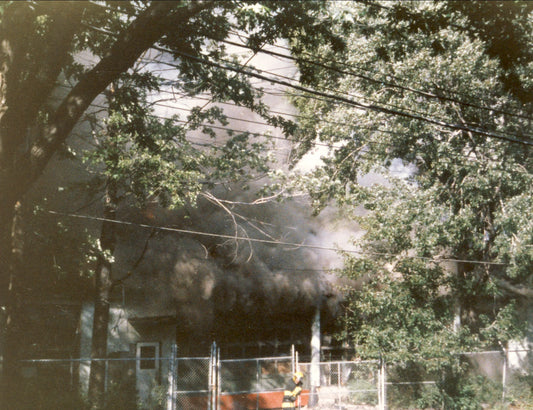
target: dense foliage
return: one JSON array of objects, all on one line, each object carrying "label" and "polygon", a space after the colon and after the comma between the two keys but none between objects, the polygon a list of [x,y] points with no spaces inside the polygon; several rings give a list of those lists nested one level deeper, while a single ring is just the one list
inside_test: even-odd
[{"label": "dense foliage", "polygon": [[[512,338],[521,338],[532,293],[533,252],[532,197],[531,123],[533,110],[531,95],[533,6],[529,2],[403,2],[330,3],[337,30],[347,38],[347,51],[340,56],[327,47],[316,49],[297,42],[295,46],[303,74],[302,80],[321,92],[344,97],[318,98],[311,93],[293,98],[301,113],[302,139],[300,159],[316,141],[332,144],[328,154],[322,158],[322,165],[309,175],[297,177],[311,195],[317,210],[335,200],[344,212],[359,222],[364,234],[356,240],[361,254],[346,254],[346,275],[359,281],[360,287],[349,291],[345,337],[354,342],[362,357],[382,357],[407,364],[421,358],[431,359],[429,369],[450,369],[448,380],[462,368],[450,354],[483,346],[499,348]],[[360,184],[361,177],[373,172],[383,176],[374,184]],[[450,381],[446,388],[449,395],[459,394]]]},{"label": "dense foliage", "polygon": [[[332,146],[315,173],[297,177],[310,194],[317,211],[334,200],[350,218],[356,219],[365,233],[356,241],[361,253],[346,253],[346,275],[357,280],[358,288],[348,290],[345,338],[354,342],[361,357],[386,358],[411,368],[419,357],[428,359],[425,372],[439,371],[446,409],[458,405],[453,397],[466,394],[459,377],[464,366],[452,353],[484,346],[497,347],[521,335],[532,293],[533,257],[531,127],[533,112],[532,3],[519,1],[415,2],[224,1],[156,2],[1,2],[0,7],[0,285],[7,301],[6,323],[17,323],[16,307],[28,289],[46,289],[62,295],[66,271],[82,277],[91,271],[95,254],[111,259],[112,248],[74,242],[72,234],[63,225],[42,227],[32,218],[24,258],[14,222],[16,202],[41,199],[35,187],[54,154],[67,153],[72,131],[97,97],[106,94],[106,117],[93,117],[95,147],[88,154],[95,177],[91,187],[112,189],[113,199],[144,207],[148,201],[171,207],[193,204],[199,193],[220,181],[231,182],[265,172],[268,159],[262,156],[263,145],[249,139],[252,134],[228,132],[225,145],[199,147],[188,139],[187,129],[215,137],[214,124],[227,124],[223,111],[198,107],[185,118],[157,118],[148,94],[171,90],[190,97],[206,92],[216,102],[233,101],[299,137],[295,163],[318,142]],[[320,92],[293,96],[300,113],[298,127],[270,113],[261,100],[261,91],[252,87],[243,61],[229,55],[225,41],[233,32],[245,33],[247,46],[256,51],[280,38],[288,38],[301,72],[300,82]],[[139,60],[146,64],[169,64],[176,78],[161,78],[133,68]],[[7,327],[6,360],[17,351],[17,333]],[[160,60],[147,63],[141,55],[156,43]],[[380,175],[380,184],[360,184],[361,177],[373,172]],[[58,243],[68,243],[75,251],[60,256]],[[96,63],[86,63],[80,55],[90,56]],[[48,284],[40,273],[50,271]],[[82,253],[91,258],[80,263]],[[42,260],[48,271],[35,263]]]}]

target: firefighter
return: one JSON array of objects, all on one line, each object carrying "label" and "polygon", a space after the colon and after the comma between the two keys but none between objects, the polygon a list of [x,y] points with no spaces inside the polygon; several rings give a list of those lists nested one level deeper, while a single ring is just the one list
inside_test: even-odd
[{"label": "firefighter", "polygon": [[284,394],[282,405],[282,409],[292,409],[296,408],[295,403],[300,394],[302,390],[303,378],[303,372],[296,372],[292,377],[292,383],[285,389]]}]

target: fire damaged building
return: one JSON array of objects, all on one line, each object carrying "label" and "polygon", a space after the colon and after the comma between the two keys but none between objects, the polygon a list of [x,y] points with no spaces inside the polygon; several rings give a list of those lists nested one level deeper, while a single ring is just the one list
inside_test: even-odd
[{"label": "fire damaged building", "polygon": [[[233,240],[226,234],[235,228],[224,219],[219,212],[203,213],[201,218],[189,219],[194,231],[182,225],[174,231],[170,226],[178,226],[165,216],[165,230],[142,229],[134,225],[121,228],[114,273],[116,280],[112,296],[108,329],[107,358],[118,360],[110,366],[121,376],[128,374],[135,380],[136,390],[141,398],[158,384],[165,384],[169,370],[169,360],[173,344],[177,345],[178,357],[200,357],[208,354],[214,341],[218,345],[220,356],[226,359],[239,359],[284,356],[296,350],[301,361],[310,361],[313,355],[330,358],[347,353],[333,337],[342,303],[339,279],[331,271],[338,262],[336,253],[330,249],[322,249],[316,244],[324,242],[318,220],[305,224],[293,206],[291,212],[279,210],[263,216],[280,227],[292,229],[292,234],[283,240],[256,241],[242,230]],[[80,315],[80,357],[90,358],[94,305],[90,300],[83,304]],[[90,365],[88,361],[79,363],[79,376],[82,387],[88,389]],[[204,237],[199,232],[211,232],[215,235]],[[155,227],[159,218],[155,216],[150,225]],[[110,381],[114,371],[108,370]],[[279,237],[271,231],[271,238]]]}]

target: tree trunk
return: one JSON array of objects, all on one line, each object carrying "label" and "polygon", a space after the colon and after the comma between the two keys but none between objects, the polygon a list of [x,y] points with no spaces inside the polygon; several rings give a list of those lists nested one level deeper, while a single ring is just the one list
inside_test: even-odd
[{"label": "tree trunk", "polygon": [[[54,54],[37,66],[43,67],[39,73],[28,72],[27,62],[18,56],[24,55],[25,39],[21,35],[28,19],[33,18],[31,14],[32,5],[21,2],[2,17],[0,28],[0,238],[1,285],[7,286],[9,275],[7,268],[10,251],[6,241],[10,232],[14,204],[21,199],[40,176],[53,155],[70,134],[75,125],[94,99],[113,81],[122,73],[128,70],[140,56],[168,30],[177,27],[210,5],[203,2],[194,2],[174,16],[168,16],[176,6],[176,2],[156,2],[148,7],[118,38],[107,54],[89,71],[77,83],[50,117],[48,126],[30,147],[26,147],[28,128],[34,125],[38,109],[46,102],[62,68],[61,64],[46,64],[62,62],[71,50],[65,45],[60,56]],[[84,2],[66,2],[56,7],[61,16],[65,12],[67,4],[72,5],[79,13],[68,15],[67,28],[56,36],[60,39],[72,39],[74,27],[79,25]],[[63,40],[49,49],[55,53],[62,48]],[[20,80],[21,73],[29,76],[29,80]],[[51,4],[56,2],[41,2],[40,7]],[[37,79],[42,79],[44,72],[46,81],[36,83]],[[31,100],[26,101],[25,96],[31,96]]]},{"label": "tree trunk", "polygon": [[[47,50],[49,58],[40,61],[38,65],[24,58],[31,30],[26,31],[25,27],[34,27],[30,23],[36,17],[33,4],[22,2],[15,2],[4,10],[0,27],[0,285],[0,301],[7,306],[9,320],[2,324],[4,336],[14,334],[15,320],[9,306],[13,300],[13,287],[16,276],[11,259],[13,251],[11,237],[15,206],[40,176],[52,156],[66,139],[91,102],[116,78],[134,64],[141,54],[160,38],[168,30],[176,28],[204,9],[212,5],[208,2],[194,2],[170,17],[171,12],[176,6],[176,2],[156,2],[147,7],[140,15],[124,32],[120,33],[115,43],[96,65],[81,78],[50,117],[47,129],[28,147],[28,130],[35,122],[37,113],[48,99],[66,59],[71,51],[70,45],[75,32],[79,28],[85,3],[72,1],[59,4],[55,2],[40,2],[39,9],[50,7],[50,13],[56,16],[53,40]],[[11,360],[10,343],[5,344],[2,355],[5,362]],[[103,283],[108,275],[106,264],[101,260],[102,271],[98,280]],[[104,291],[97,298],[104,308],[107,303],[106,295]],[[38,71],[32,70],[33,65]]]},{"label": "tree trunk", "polygon": [[[112,285],[112,263],[110,258],[113,254],[116,243],[115,227],[113,223],[104,221],[102,227],[100,240],[101,250],[98,257],[95,275],[95,289],[93,326],[91,356],[94,359],[102,359],[107,357],[107,340],[108,334],[109,312],[110,305],[109,301]],[[105,390],[106,368],[106,362],[103,360],[93,360],[91,363],[89,386],[89,397],[93,409],[97,409],[102,407]],[[104,209],[104,219],[115,220],[117,204],[116,187],[113,182],[108,182],[106,193]]]},{"label": "tree trunk", "polygon": [[[20,348],[20,339],[23,335],[25,329],[21,328],[22,320],[19,321],[21,305],[18,282],[20,275],[23,251],[23,244],[21,220],[21,205],[18,201],[14,208],[13,227],[12,225],[11,234],[8,241],[9,247],[9,253],[7,269],[9,273],[9,282],[7,290],[5,309],[5,321],[3,324],[3,332],[4,344],[2,354],[2,373],[0,376],[1,385],[0,394],[0,403],[7,403],[7,409],[11,405],[15,404],[19,383],[18,361],[21,353]],[[8,247],[2,246],[5,251]]]}]

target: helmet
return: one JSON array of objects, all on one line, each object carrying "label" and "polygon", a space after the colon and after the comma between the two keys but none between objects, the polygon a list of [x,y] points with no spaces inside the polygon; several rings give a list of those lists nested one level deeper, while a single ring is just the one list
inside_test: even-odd
[{"label": "helmet", "polygon": [[302,380],[304,376],[302,372],[297,372],[293,374],[292,380],[296,383],[297,383]]}]

